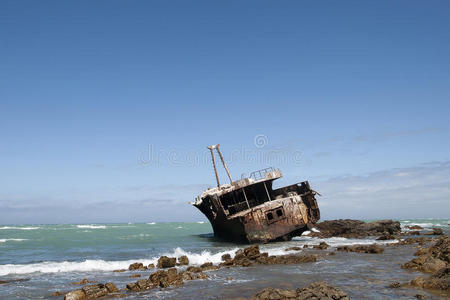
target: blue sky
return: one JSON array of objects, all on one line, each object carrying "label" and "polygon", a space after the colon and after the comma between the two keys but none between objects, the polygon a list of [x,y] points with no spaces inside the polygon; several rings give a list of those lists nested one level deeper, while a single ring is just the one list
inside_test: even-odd
[{"label": "blue sky", "polygon": [[[187,203],[205,188],[216,184],[205,145],[219,143],[234,177],[268,166],[280,167],[285,175],[278,185],[307,180],[324,195],[319,199],[323,218],[375,218],[450,217],[450,25],[448,1],[38,1],[0,1],[0,223],[125,222],[202,220],[203,216]],[[263,148],[255,147],[255,139],[263,135]]]}]

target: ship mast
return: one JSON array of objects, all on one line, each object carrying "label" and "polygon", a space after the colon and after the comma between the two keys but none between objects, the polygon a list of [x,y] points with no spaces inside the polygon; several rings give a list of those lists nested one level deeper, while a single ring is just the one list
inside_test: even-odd
[{"label": "ship mast", "polygon": [[207,146],[207,147],[210,151],[215,174],[218,188],[220,189],[220,184],[217,169],[216,167],[214,154],[213,150],[216,149],[218,153],[224,168],[227,174],[230,181],[230,184],[232,184],[232,178],[225,162],[219,148],[219,144],[217,144],[215,145]]}]

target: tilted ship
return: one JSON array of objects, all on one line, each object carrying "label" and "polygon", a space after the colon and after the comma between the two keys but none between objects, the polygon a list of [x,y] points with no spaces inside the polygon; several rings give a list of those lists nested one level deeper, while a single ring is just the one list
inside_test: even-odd
[{"label": "tilted ship", "polygon": [[[217,184],[217,188],[209,188],[196,198],[192,204],[196,207],[208,218],[213,228],[215,237],[238,242],[263,243],[278,240],[289,240],[309,229],[320,219],[320,212],[315,197],[318,193],[311,189],[307,181],[275,189],[272,188],[273,181],[282,177],[281,171],[273,168],[268,168],[251,173],[248,177],[243,176],[240,180],[233,181],[222,155],[218,145],[207,146],[211,153]],[[220,185],[214,155],[214,149],[217,151],[231,183]]]}]

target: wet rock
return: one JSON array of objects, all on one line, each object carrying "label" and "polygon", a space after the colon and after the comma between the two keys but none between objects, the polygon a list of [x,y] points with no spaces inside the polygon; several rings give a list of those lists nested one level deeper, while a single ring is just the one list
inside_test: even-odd
[{"label": "wet rock", "polygon": [[338,252],[339,251],[354,252],[363,253],[378,254],[384,252],[384,248],[380,246],[375,244],[370,244],[372,245],[359,245],[341,246],[337,247]]},{"label": "wet rock", "polygon": [[308,245],[305,244],[303,247],[304,248],[308,248]]},{"label": "wet rock", "polygon": [[221,260],[225,262],[226,261],[231,259],[231,255],[227,253],[228,254],[225,254],[221,256]]},{"label": "wet rock", "polygon": [[203,264],[200,267],[202,271],[212,270],[216,270],[220,267],[217,266],[214,266],[212,262],[207,262]]},{"label": "wet rock", "polygon": [[418,277],[414,279],[411,281],[411,285],[414,286],[421,288],[436,290],[440,290],[449,291],[450,289],[450,268],[446,267],[441,269],[434,273],[431,277],[427,278],[423,277]]},{"label": "wet rock", "polygon": [[85,278],[83,278],[83,279],[77,282],[72,282],[72,285],[83,285],[95,282],[96,281],[91,281]]},{"label": "wet rock", "polygon": [[189,260],[187,256],[185,255],[181,256],[178,259],[178,263],[181,265],[187,265],[189,264]]},{"label": "wet rock", "polygon": [[132,271],[133,270],[145,270],[148,268],[141,263],[136,262],[136,263],[131,264],[128,269],[128,270]]},{"label": "wet rock", "polygon": [[142,276],[139,274],[132,274],[134,275],[130,275],[129,278],[137,278]]},{"label": "wet rock", "polygon": [[439,228],[432,228],[432,232],[424,233],[424,235],[441,235],[443,234],[443,230]]},{"label": "wet rock", "polygon": [[21,278],[17,279],[3,280],[0,280],[0,284],[5,284],[12,283],[21,282],[28,281],[31,279],[29,278]]},{"label": "wet rock", "polygon": [[282,300],[289,299],[319,299],[323,300],[330,299],[341,300],[345,300],[349,299],[347,295],[341,290],[337,288],[328,285],[324,282],[320,282],[318,283],[313,283],[306,287],[302,289],[292,290],[283,290],[279,289],[269,288],[264,289],[256,294],[250,299],[255,300],[273,300],[278,299]]},{"label": "wet rock", "polygon": [[391,234],[397,234],[401,232],[401,228],[400,223],[390,220],[382,220],[368,223],[357,220],[344,219],[346,220],[333,220],[321,222],[316,225],[320,232],[311,232],[310,236],[324,238],[335,237],[358,238],[362,238],[367,236],[371,236],[378,235],[385,233]]},{"label": "wet rock", "polygon": [[113,270],[113,272],[124,272],[128,270],[125,269],[120,269],[116,270]]},{"label": "wet rock", "polygon": [[230,281],[234,279],[230,276],[230,277],[225,278],[229,281]]},{"label": "wet rock", "polygon": [[295,246],[293,247],[289,247],[283,250],[286,251],[300,251],[303,249],[300,247]]},{"label": "wet rock", "polygon": [[420,294],[416,294],[414,297],[417,299],[425,299],[428,298],[424,295]]},{"label": "wet rock", "polygon": [[176,258],[174,257],[161,256],[158,260],[157,267],[160,268],[168,268],[175,267],[176,263]]},{"label": "wet rock", "polygon": [[449,265],[450,261],[450,237],[444,236],[438,239],[434,244],[427,248],[420,249],[415,253],[418,257],[402,265],[402,268],[411,269],[421,271],[427,273],[433,273]]},{"label": "wet rock", "polygon": [[319,242],[321,243],[318,245],[314,245],[313,248],[315,249],[324,250],[329,248],[330,247],[327,243],[323,242]]},{"label": "wet rock", "polygon": [[384,234],[382,235],[375,240],[393,240],[396,238],[393,235],[389,234]]},{"label": "wet rock", "polygon": [[399,288],[401,287],[401,283],[399,282],[393,282],[388,286],[391,288]]},{"label": "wet rock", "polygon": [[201,267],[193,266],[189,266],[186,270],[186,271],[194,273],[198,273],[203,271]]},{"label": "wet rock", "polygon": [[62,296],[64,294],[60,293],[62,292],[56,291],[55,292],[50,295],[50,296],[54,297],[58,296]]},{"label": "wet rock", "polygon": [[118,292],[118,288],[116,287],[114,283],[110,282],[109,282],[105,284],[106,288],[107,288],[108,292],[113,293]]},{"label": "wet rock", "polygon": [[87,299],[87,297],[83,290],[79,289],[77,290],[71,291],[65,294],[64,299],[65,300],[82,300]]},{"label": "wet rock", "polygon": [[249,259],[255,259],[260,256],[259,246],[257,245],[253,245],[244,249],[244,255]]},{"label": "wet rock", "polygon": [[146,267],[149,268],[155,268],[155,265],[152,263],[151,263]]},{"label": "wet rock", "polygon": [[89,285],[82,288],[83,292],[85,293],[87,298],[97,298],[102,297],[107,295],[109,291],[108,290],[105,284],[97,284],[93,285]]},{"label": "wet rock", "polygon": [[405,228],[412,230],[419,230],[424,229],[424,228],[418,225],[406,225]]}]

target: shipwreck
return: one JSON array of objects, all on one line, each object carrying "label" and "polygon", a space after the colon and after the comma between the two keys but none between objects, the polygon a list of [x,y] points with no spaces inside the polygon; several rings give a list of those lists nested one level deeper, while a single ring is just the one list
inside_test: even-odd
[{"label": "shipwreck", "polygon": [[[318,193],[311,189],[309,183],[305,181],[273,190],[273,181],[282,177],[281,171],[273,168],[268,168],[251,173],[247,178],[244,174],[240,180],[233,181],[218,145],[207,146],[210,151],[217,183],[217,187],[208,189],[198,196],[192,204],[200,210],[208,219],[213,227],[214,235],[219,238],[237,242],[255,243],[260,242],[264,243],[277,240],[289,240],[293,237],[300,235],[305,231],[310,229],[320,218],[320,212],[315,197]],[[229,179],[229,184],[220,184],[215,161],[214,150],[218,152],[221,161]]]}]

